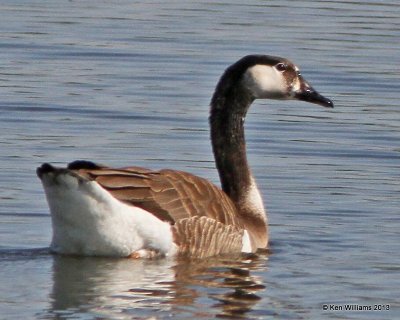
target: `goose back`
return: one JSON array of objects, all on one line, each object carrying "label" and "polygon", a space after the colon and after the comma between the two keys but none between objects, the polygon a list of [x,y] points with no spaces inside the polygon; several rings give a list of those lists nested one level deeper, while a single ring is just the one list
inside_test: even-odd
[{"label": "goose back", "polygon": [[219,188],[207,180],[186,172],[166,169],[158,171],[153,171],[140,167],[127,167],[117,169],[99,166],[94,164],[89,166],[73,163],[68,166],[73,173],[91,181],[95,181],[117,199],[132,206],[139,207],[151,213],[158,218],[171,224],[174,236],[174,241],[178,248],[178,253],[197,257],[212,256],[227,253],[236,253],[241,251],[244,228],[237,207],[227,195]]}]

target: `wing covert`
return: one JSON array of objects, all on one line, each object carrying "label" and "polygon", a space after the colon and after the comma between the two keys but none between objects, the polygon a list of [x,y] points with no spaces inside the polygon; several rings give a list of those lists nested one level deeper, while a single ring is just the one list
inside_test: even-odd
[{"label": "wing covert", "polygon": [[117,169],[113,169],[99,166],[94,168],[84,168],[72,170],[76,173],[98,183],[116,198],[121,201],[141,208],[152,213],[161,220],[174,224],[180,220],[197,216],[206,216],[224,224],[242,227],[241,223],[237,217],[237,210],[234,204],[222,190],[205,179],[182,171],[170,170],[153,171],[139,167],[132,167]]}]

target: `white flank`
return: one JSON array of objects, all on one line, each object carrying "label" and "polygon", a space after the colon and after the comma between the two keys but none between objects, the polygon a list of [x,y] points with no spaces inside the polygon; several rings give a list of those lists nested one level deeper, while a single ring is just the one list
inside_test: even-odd
[{"label": "white flank", "polygon": [[248,233],[247,230],[244,230],[243,236],[242,239],[242,247],[241,251],[245,253],[251,253],[252,251],[251,241]]},{"label": "white flank", "polygon": [[244,84],[250,91],[254,93],[255,98],[262,99],[268,98],[273,99],[287,99],[287,90],[288,90],[285,78],[281,72],[277,71],[274,67],[265,65],[254,65],[247,70],[244,75]]},{"label": "white flank", "polygon": [[130,206],[119,201],[95,182],[83,180],[65,171],[66,172],[47,173],[41,178],[45,190],[51,213],[53,229],[53,236],[51,248],[54,252],[65,254],[72,254],[98,256],[108,256],[125,257],[135,253],[145,257],[146,252],[156,251],[163,255],[172,255],[176,250],[173,240],[171,228],[169,224],[160,220],[141,208]]}]

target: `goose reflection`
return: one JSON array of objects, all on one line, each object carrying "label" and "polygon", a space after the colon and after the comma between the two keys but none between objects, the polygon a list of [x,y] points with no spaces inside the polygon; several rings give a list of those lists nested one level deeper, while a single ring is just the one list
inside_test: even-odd
[{"label": "goose reflection", "polygon": [[207,310],[208,303],[204,306],[206,311],[204,314],[197,314],[194,316],[208,318],[215,316],[222,317],[235,318],[246,315],[262,298],[257,293],[265,289],[262,278],[251,274],[259,268],[265,270],[265,256],[250,254],[252,255],[243,255],[241,259],[236,260],[216,258],[198,262],[194,261],[183,261],[175,266],[176,276],[174,283],[176,295],[176,301],[180,302],[174,305],[180,308],[185,301],[188,306],[196,305],[205,297],[213,300],[212,306],[212,310]]},{"label": "goose reflection", "polygon": [[265,288],[260,277],[251,274],[259,268],[265,270],[265,264],[266,256],[251,255],[235,260],[230,259],[186,260],[159,259],[151,260],[111,259],[55,256],[53,267],[53,289],[51,294],[52,304],[46,316],[59,317],[75,316],[79,314],[109,318],[147,318],[153,316],[170,317],[174,315],[180,318],[194,317],[199,318],[208,318],[216,316],[239,317],[248,313],[259,303],[261,297],[258,293]]}]

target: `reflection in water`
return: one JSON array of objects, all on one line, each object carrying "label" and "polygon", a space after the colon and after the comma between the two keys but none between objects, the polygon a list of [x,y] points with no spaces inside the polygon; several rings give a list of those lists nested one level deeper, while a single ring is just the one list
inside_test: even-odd
[{"label": "reflection in water", "polygon": [[53,301],[50,313],[54,315],[70,315],[83,312],[98,316],[111,316],[120,313],[124,313],[138,309],[151,307],[153,298],[145,299],[146,294],[135,295],[130,292],[131,287],[137,287],[143,290],[158,290],[164,294],[168,294],[168,286],[159,285],[157,281],[170,282],[173,278],[171,267],[173,262],[165,259],[147,261],[141,260],[74,257],[55,256],[53,268],[53,291],[51,297]]},{"label": "reflection in water", "polygon": [[181,308],[186,304],[189,308],[198,304],[204,297],[216,301],[212,306],[217,310],[204,310],[204,314],[195,314],[198,316],[211,317],[210,313],[222,316],[239,316],[251,310],[251,309],[261,298],[255,294],[266,287],[262,283],[262,279],[250,274],[252,270],[256,270],[261,263],[258,256],[253,255],[234,260],[226,259],[209,259],[206,261],[182,261],[174,267],[176,274],[174,285],[177,305]]},{"label": "reflection in water", "polygon": [[261,298],[257,293],[265,288],[260,277],[251,274],[259,269],[265,269],[266,255],[262,256],[251,255],[241,257],[236,260],[228,259],[213,259],[192,261],[167,259],[147,260],[113,259],[71,257],[54,256],[53,275],[54,281],[52,295],[52,306],[43,317],[67,317],[79,314],[90,314],[94,317],[119,318],[147,318],[152,315],[159,317],[171,317],[184,319],[190,317],[200,318],[221,317],[241,317],[251,311]]}]

